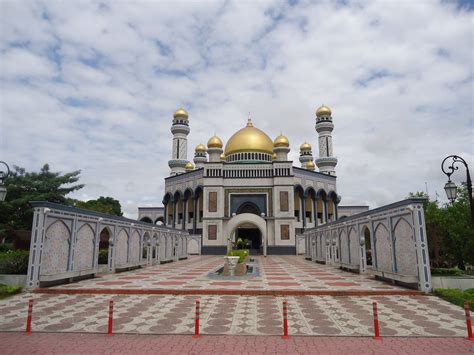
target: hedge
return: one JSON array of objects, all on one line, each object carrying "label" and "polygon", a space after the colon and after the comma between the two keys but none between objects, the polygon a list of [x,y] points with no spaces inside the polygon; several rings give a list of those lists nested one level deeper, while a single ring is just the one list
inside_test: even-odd
[{"label": "hedge", "polygon": [[103,248],[105,249],[99,249],[98,264],[108,264],[108,248]]},{"label": "hedge", "polygon": [[432,268],[431,271],[432,276],[460,276],[464,274],[465,273],[461,270],[457,268]]},{"label": "hedge", "polygon": [[4,284],[0,284],[0,299],[5,297],[19,293],[22,289],[22,287],[20,286],[9,286]]},{"label": "hedge", "polygon": [[0,273],[5,274],[27,274],[29,259],[29,252],[22,250],[18,250],[14,251],[0,252]]},{"label": "hedge", "polygon": [[227,253],[227,256],[239,256],[239,260],[238,263],[242,263],[249,254],[249,250],[247,249],[239,249],[237,250],[232,250]]},{"label": "hedge", "polygon": [[464,308],[464,303],[466,300],[470,302],[471,306],[471,309],[473,309],[474,303],[474,288],[468,289],[464,291],[457,289],[449,289],[442,288],[438,289],[435,289],[433,293],[438,296],[448,301],[449,302]]}]

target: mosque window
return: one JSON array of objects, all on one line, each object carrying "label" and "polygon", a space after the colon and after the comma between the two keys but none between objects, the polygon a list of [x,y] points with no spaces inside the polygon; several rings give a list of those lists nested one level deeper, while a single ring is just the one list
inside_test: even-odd
[{"label": "mosque window", "polygon": [[215,192],[210,191],[208,197],[209,195],[209,202],[208,211],[211,212],[217,212],[217,192],[213,191]]},{"label": "mosque window", "polygon": [[285,212],[287,212],[289,209],[289,196],[288,191],[280,191],[280,211]]},{"label": "mosque window", "polygon": [[287,224],[284,224],[280,225],[281,240],[289,240],[290,238],[289,229],[289,225]]},{"label": "mosque window", "polygon": [[208,225],[208,240],[216,240],[217,238],[217,225]]}]

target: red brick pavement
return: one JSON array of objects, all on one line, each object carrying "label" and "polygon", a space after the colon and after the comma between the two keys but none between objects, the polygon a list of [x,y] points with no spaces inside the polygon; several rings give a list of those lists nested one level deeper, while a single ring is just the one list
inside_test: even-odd
[{"label": "red brick pavement", "polygon": [[288,340],[284,340],[277,336],[202,336],[198,339],[184,335],[164,335],[160,336],[140,335],[115,335],[111,338],[101,334],[47,333],[33,333],[30,337],[20,333],[0,333],[0,341],[2,354],[99,354],[226,354],[262,354],[266,353],[283,354],[379,354],[387,355],[396,354],[474,354],[474,342],[459,338],[388,338],[378,341],[365,337],[356,338],[338,337],[292,337]]}]

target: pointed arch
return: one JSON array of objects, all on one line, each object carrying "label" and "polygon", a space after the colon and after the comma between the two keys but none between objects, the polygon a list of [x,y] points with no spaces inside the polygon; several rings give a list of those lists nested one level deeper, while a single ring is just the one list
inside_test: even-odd
[{"label": "pointed arch", "polygon": [[41,274],[45,275],[66,272],[68,268],[70,244],[70,230],[66,224],[62,220],[57,220],[48,227],[46,231],[42,257]]},{"label": "pointed arch", "polygon": [[95,253],[94,243],[95,237],[95,233],[93,229],[90,224],[86,223],[80,227],[76,234],[75,246],[74,249],[73,270],[78,271],[85,270],[93,268]]}]

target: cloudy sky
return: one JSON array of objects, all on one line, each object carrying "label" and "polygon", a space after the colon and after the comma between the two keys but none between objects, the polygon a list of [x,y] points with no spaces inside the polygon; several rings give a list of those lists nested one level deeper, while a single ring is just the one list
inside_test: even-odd
[{"label": "cloudy sky", "polygon": [[[87,185],[73,197],[86,200],[104,195],[119,199],[127,216],[136,217],[137,206],[161,205],[171,150],[170,126],[173,111],[182,105],[190,112],[189,160],[196,144],[203,143],[215,132],[225,141],[237,130],[244,126],[249,112],[256,126],[273,138],[282,132],[289,137],[292,150],[290,155],[297,166],[298,146],[306,140],[316,147],[315,110],[322,102],[332,108],[335,127],[333,134],[334,150],[339,162],[336,169],[342,204],[368,204],[375,207],[404,198],[409,192],[425,190],[425,181],[433,198],[436,191],[444,198],[445,177],[440,170],[440,162],[447,154],[459,154],[473,164],[473,6],[470,1],[400,0],[358,1],[104,1],[40,1],[0,0],[1,26],[0,159],[36,172],[46,162],[55,171],[81,170],[81,182]],[[455,181],[464,180],[464,172],[456,172]]]}]

